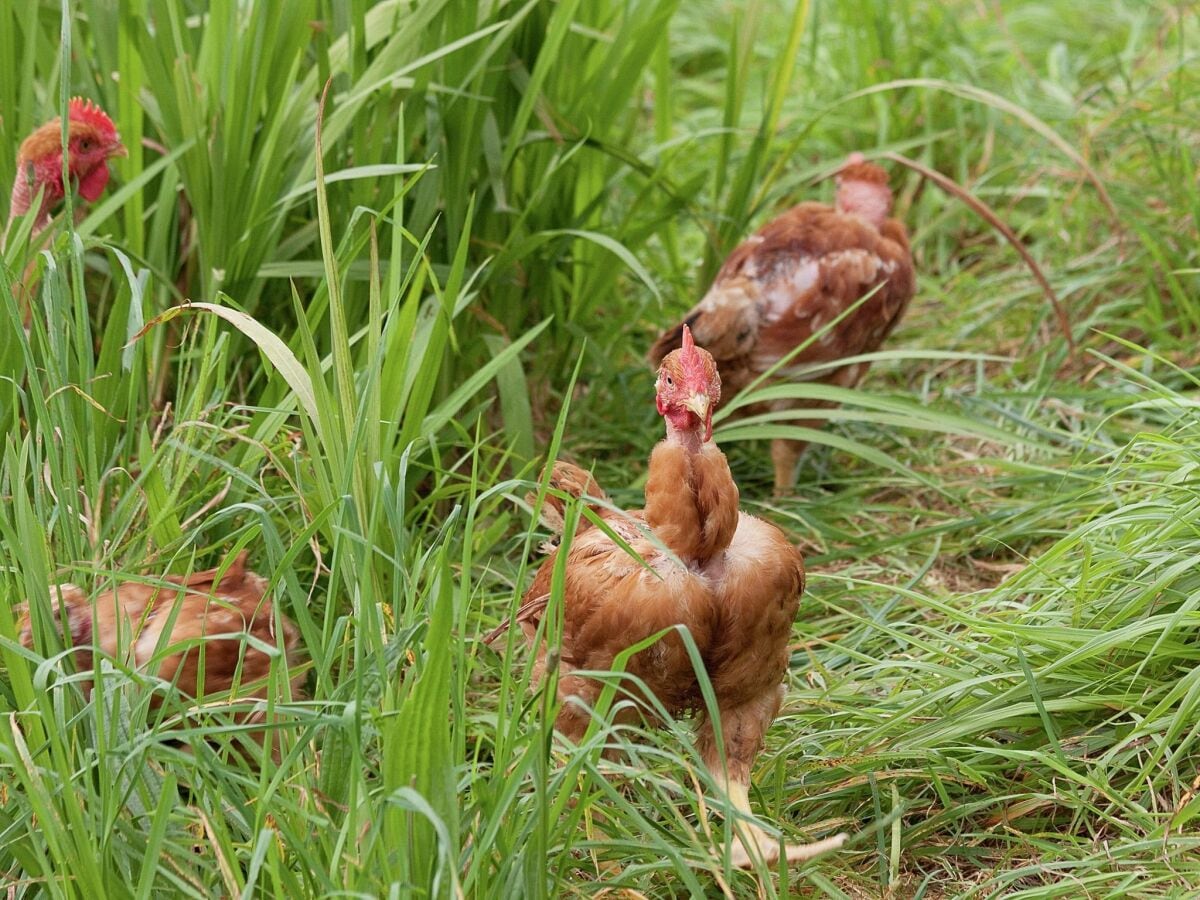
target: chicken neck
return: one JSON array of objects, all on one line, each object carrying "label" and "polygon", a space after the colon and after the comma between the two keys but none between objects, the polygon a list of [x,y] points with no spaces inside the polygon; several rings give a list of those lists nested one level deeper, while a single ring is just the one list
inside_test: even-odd
[{"label": "chicken neck", "polygon": [[661,541],[682,560],[702,564],[722,553],[729,545],[737,526],[738,516],[738,493],[723,453],[714,445],[703,441],[699,430],[675,430],[668,421],[668,436],[653,451],[646,485],[645,520]]},{"label": "chicken neck", "polygon": [[703,446],[702,427],[698,428],[690,425],[683,427],[678,427],[672,422],[670,417],[663,417],[666,424],[666,437],[668,442],[680,446],[691,455],[698,454]]}]

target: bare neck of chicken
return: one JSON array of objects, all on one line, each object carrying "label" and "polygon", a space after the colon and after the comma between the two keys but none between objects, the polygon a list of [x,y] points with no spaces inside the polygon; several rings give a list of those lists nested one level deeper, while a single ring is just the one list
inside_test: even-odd
[{"label": "bare neck of chicken", "polygon": [[667,440],[684,448],[688,453],[693,454],[699,453],[703,443],[702,435],[700,430],[693,428],[679,429],[674,427],[669,419],[665,419],[667,436]]},{"label": "bare neck of chicken", "polygon": [[837,197],[837,207],[841,212],[858,216],[877,228],[881,227],[890,213],[892,202],[892,194],[887,186],[870,182],[853,180],[843,182],[839,187]]}]

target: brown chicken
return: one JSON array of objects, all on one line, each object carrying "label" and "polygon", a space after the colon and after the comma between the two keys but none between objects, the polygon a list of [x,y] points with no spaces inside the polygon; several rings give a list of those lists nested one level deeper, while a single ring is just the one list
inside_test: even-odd
[{"label": "brown chicken", "polygon": [[[54,209],[65,198],[61,119],[55,118],[36,129],[23,141],[18,150],[8,220],[0,240],[0,250],[7,249],[10,235],[17,220],[26,215],[40,195],[40,201],[31,226],[31,247],[21,279],[15,280],[12,289],[27,327],[31,313],[32,278],[37,265],[34,252],[46,244],[50,234],[46,229]],[[91,101],[76,96],[68,104],[68,170],[71,182],[83,200],[94,202],[101,196],[110,179],[109,159],[126,155],[126,149],[118,137],[115,126],[107,114]],[[84,209],[80,206],[76,208],[77,217],[82,215]]]},{"label": "brown chicken", "polygon": [[[698,744],[703,760],[737,812],[749,818],[748,788],[752,766],[765,732],[779,711],[788,661],[788,643],[805,577],[801,555],[776,527],[738,511],[739,494],[723,453],[711,442],[712,412],[720,397],[721,384],[712,355],[696,347],[687,328],[682,329],[683,346],[663,359],[656,385],[657,408],[665,420],[667,437],[651,453],[644,509],[630,514],[603,508],[602,519],[641,559],[632,556],[599,527],[580,528],[570,545],[566,563],[558,696],[562,704],[555,727],[576,742],[585,734],[602,685],[577,670],[610,670],[617,653],[665,629],[686,626],[699,649],[717,701],[724,747],[718,745],[684,641],[675,630],[629,660],[627,671],[641,680],[668,712],[698,712]],[[547,608],[557,549],[538,571],[515,618],[532,644]],[[779,858],[779,845],[749,820],[736,822],[738,837],[730,851],[734,864],[748,868],[758,856],[769,863]],[[786,846],[786,859],[796,862],[841,845],[844,834],[812,844]],[[598,488],[586,473],[567,465],[559,488],[597,496]],[[619,722],[640,716],[652,724],[654,715],[645,704],[637,712],[626,706],[617,715]],[[547,650],[538,648],[534,676],[539,682],[546,670]]]},{"label": "brown chicken", "polygon": [[[55,118],[36,129],[22,143],[17,154],[17,169],[11,193],[9,223],[26,214],[41,190],[41,199],[32,232],[37,235],[49,222],[52,210],[65,196],[62,167],[61,119]],[[109,158],[127,155],[110,117],[91,101],[76,97],[70,101],[68,109],[68,169],[73,183],[83,199],[93,203],[101,196],[110,178]]]},{"label": "brown chicken", "polygon": [[[811,337],[820,335],[796,354],[774,380],[812,380],[848,388],[856,385],[870,366],[864,362],[808,373],[795,370],[877,350],[899,321],[915,289],[915,280],[907,233],[902,223],[890,218],[892,199],[885,171],[853,153],[838,174],[835,207],[813,202],[801,203],[763,226],[729,255],[704,298],[677,324],[659,337],[647,355],[655,365],[678,343],[683,325],[692,327],[697,344],[711,352],[720,366],[728,396],[736,394]],[[797,460],[806,443],[778,438],[772,444],[776,491],[786,491],[794,484]],[[740,415],[834,405],[808,401],[779,399],[738,409]],[[821,329],[874,290],[869,299],[822,334]],[[819,422],[803,421],[797,425],[819,426]]]},{"label": "brown chicken", "polygon": [[[276,619],[265,579],[245,568],[246,555],[243,551],[221,575],[217,569],[200,572],[183,579],[167,578],[162,586],[127,581],[91,600],[85,589],[69,584],[58,586],[51,594],[60,636],[63,632],[62,613],[79,672],[93,670],[92,653],[97,652],[137,669],[150,670],[160,680],[173,683],[182,694],[198,699],[216,695],[247,699],[268,697],[271,657],[254,643],[277,646],[276,625],[282,630],[282,644],[291,660],[300,639],[295,625],[281,615]],[[18,623],[20,640],[27,648],[34,645],[28,610],[23,610]],[[292,676],[292,692],[298,695],[303,675]],[[245,722],[257,721],[261,718],[253,714],[241,718]]]}]

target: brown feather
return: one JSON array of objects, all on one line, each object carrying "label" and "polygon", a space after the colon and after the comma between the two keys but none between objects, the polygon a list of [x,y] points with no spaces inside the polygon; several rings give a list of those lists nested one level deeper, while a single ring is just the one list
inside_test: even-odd
[{"label": "brown feather", "polygon": [[[174,683],[182,694],[196,699],[233,693],[242,698],[266,698],[271,657],[247,641],[247,635],[273,647],[281,642],[290,660],[299,644],[298,630],[286,617],[275,615],[264,579],[246,568],[246,553],[240,554],[223,573],[217,568],[182,578],[169,577],[157,585],[125,581],[91,599],[86,591],[72,584],[55,588],[51,602],[56,616],[66,615],[72,645],[76,648],[76,666],[82,671],[91,670],[93,650],[140,669],[150,668],[159,679]],[[28,648],[34,643],[27,609],[20,617],[20,640]],[[302,675],[292,676],[293,692],[299,693]]]},{"label": "brown feather", "polygon": [[[605,507],[609,502],[608,496],[590,472],[572,463],[556,459],[552,464],[548,483],[549,487],[577,500],[590,498],[603,502],[586,504],[596,515],[603,517],[610,511]],[[542,544],[541,549],[548,555],[556,551],[563,531],[566,500],[552,492],[547,492],[538,518],[552,533],[552,539]],[[513,619],[503,621],[482,639],[485,644],[492,645],[507,633],[512,624],[521,624],[531,621],[539,621],[545,610],[549,596],[524,601]],[[576,535],[594,526],[589,520],[580,518],[576,530]],[[531,507],[536,504],[536,492],[528,492],[524,498]],[[544,468],[539,476],[539,481],[547,475]]]},{"label": "brown feather", "polygon": [[864,161],[853,161],[845,164],[839,169],[838,175],[840,179],[849,181],[853,180],[887,186],[889,179],[886,171],[876,164]]},{"label": "brown feather", "polygon": [[[607,495],[592,475],[581,467],[563,460],[557,460],[552,463],[548,485],[551,489],[579,500],[586,498],[607,502]],[[548,492],[543,501],[539,520],[554,534],[561,535],[566,507],[566,500],[552,492]],[[587,507],[599,515],[605,509],[601,503],[588,503]],[[536,492],[528,492],[524,498],[531,507],[536,503]],[[588,520],[580,520],[579,528],[590,527]],[[544,469],[539,476],[539,482],[546,474]]]},{"label": "brown feather", "polygon": [[[50,156],[58,157],[62,150],[61,123],[59,119],[55,118],[34,130],[24,139],[19,147],[17,157],[18,167],[25,164]],[[68,120],[68,139],[82,139],[92,141],[97,143],[109,139],[109,135],[103,133],[93,124],[72,120]]]}]

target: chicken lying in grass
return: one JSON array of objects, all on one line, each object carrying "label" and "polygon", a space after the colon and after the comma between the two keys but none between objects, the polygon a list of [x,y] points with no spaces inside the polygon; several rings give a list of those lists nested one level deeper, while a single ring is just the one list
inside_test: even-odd
[{"label": "chicken lying in grass", "polygon": [[[915,280],[907,233],[902,223],[891,218],[892,198],[885,171],[854,153],[839,172],[835,207],[813,202],[801,203],[763,226],[729,255],[705,296],[681,321],[658,337],[647,356],[656,365],[679,341],[682,327],[691,326],[697,344],[711,352],[720,366],[728,395],[735,395],[814,335],[820,335],[790,360],[776,381],[784,380],[794,367],[826,363],[877,350],[899,321],[914,292]],[[794,483],[797,460],[806,442],[780,438],[772,442],[776,492],[788,490]],[[796,376],[846,388],[855,387],[870,365],[861,362]],[[779,399],[739,409],[741,415],[836,405],[802,400]],[[871,295],[857,309],[821,334],[824,328],[866,295]],[[820,422],[804,421],[795,424],[814,427]]]},{"label": "chicken lying in grass", "polygon": [[[92,599],[84,589],[68,584],[53,589],[51,601],[56,617],[55,628],[74,647],[77,671],[92,671],[94,652],[139,669],[150,669],[159,680],[174,684],[181,694],[197,699],[213,696],[230,696],[242,699],[266,699],[271,688],[269,677],[273,655],[262,648],[282,645],[290,660],[300,640],[296,626],[280,614],[277,618],[266,590],[266,580],[246,568],[246,553],[240,554],[222,574],[219,569],[206,570],[183,579],[167,578],[165,586],[126,581]],[[23,610],[18,621],[20,640],[27,647],[34,646],[29,610]],[[298,695],[303,676],[292,676],[292,692]],[[261,717],[242,716],[244,722],[258,721]]]},{"label": "chicken lying in grass", "polygon": [[[683,327],[682,348],[667,354],[659,370],[655,398],[668,435],[651,453],[644,510],[634,513],[601,512],[604,522],[642,558],[636,560],[600,527],[580,528],[571,541],[566,562],[558,695],[562,705],[555,727],[574,742],[582,739],[603,685],[577,671],[608,670],[619,652],[665,629],[685,625],[699,649],[717,700],[723,744],[718,745],[684,641],[675,630],[629,660],[627,672],[640,679],[670,713],[698,712],[698,744],[704,762],[738,814],[750,816],[748,793],[751,769],[765,733],[779,711],[788,661],[788,644],[804,581],[803,558],[776,527],[739,511],[739,495],[723,453],[711,442],[712,412],[720,398],[721,382],[712,356],[694,345],[689,329]],[[538,571],[515,618],[531,643],[546,612],[557,549]],[[768,863],[778,860],[779,844],[752,822],[738,820],[732,861],[748,868],[758,856]],[[558,464],[559,488],[597,496],[600,490],[587,474],[573,466]],[[786,846],[786,859],[797,862],[842,845],[844,834],[812,844]],[[544,645],[537,650],[534,676],[540,682],[548,662]],[[654,716],[644,705],[639,712],[625,706],[617,720]]]},{"label": "chicken lying in grass", "polygon": [[[17,168],[11,193],[9,224],[28,213],[40,190],[41,200],[33,224],[33,234],[37,235],[48,225],[53,210],[65,197],[60,118],[55,118],[36,129],[22,142],[17,155]],[[68,164],[71,181],[85,201],[94,202],[101,196],[110,179],[109,159],[127,154],[108,115],[90,101],[77,97],[70,101],[68,109]]]}]

